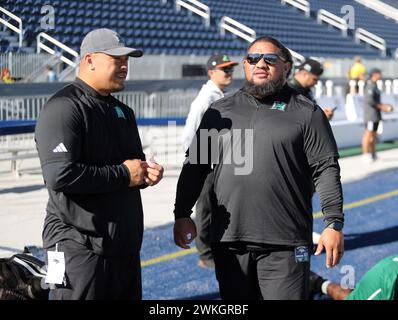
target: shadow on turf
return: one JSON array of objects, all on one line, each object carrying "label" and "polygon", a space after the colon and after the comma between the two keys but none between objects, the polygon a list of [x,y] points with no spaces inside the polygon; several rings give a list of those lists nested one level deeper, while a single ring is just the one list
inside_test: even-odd
[{"label": "shadow on turf", "polygon": [[347,234],[344,236],[345,240],[345,244],[344,246],[346,251],[349,250],[376,245],[379,245],[393,242],[398,241],[398,226],[388,228],[384,229],[365,233],[357,233]]},{"label": "shadow on turf", "polygon": [[23,193],[40,190],[46,187],[43,185],[33,185],[31,186],[13,187],[14,188],[2,189],[0,190],[0,194],[13,193]]},{"label": "shadow on turf", "polygon": [[217,292],[208,293],[208,294],[193,296],[184,298],[184,300],[219,300],[220,298],[220,296],[218,292]]}]

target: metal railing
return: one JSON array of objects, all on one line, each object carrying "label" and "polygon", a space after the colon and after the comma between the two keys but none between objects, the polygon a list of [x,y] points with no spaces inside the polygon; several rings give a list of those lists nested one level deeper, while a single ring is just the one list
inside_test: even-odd
[{"label": "metal railing", "polygon": [[281,4],[283,5],[288,4],[297,8],[303,11],[308,18],[310,15],[310,5],[308,1],[306,0],[281,0]]},{"label": "metal railing", "polygon": [[369,32],[366,30],[361,28],[357,28],[355,32],[355,40],[358,44],[361,40],[377,48],[381,51],[383,57],[387,56],[386,55],[386,49],[387,49],[386,45],[386,41],[382,38],[374,34]]},{"label": "metal railing", "polygon": [[227,16],[223,16],[221,19],[220,24],[220,34],[225,37],[225,32],[226,30],[232,33],[249,42],[251,42],[255,40],[256,36],[256,31],[233,19]]},{"label": "metal railing", "polygon": [[304,62],[305,61],[305,57],[304,56],[300,54],[295,51],[288,48],[287,48],[290,52],[292,55],[293,59],[294,59],[300,63]]},{"label": "metal railing", "polygon": [[[135,113],[136,118],[157,118],[180,117],[186,117],[189,111],[190,105],[198,93],[198,90],[170,90],[163,92],[157,92],[149,93],[141,91],[120,92],[113,95],[118,99],[133,109]],[[0,121],[17,120],[34,120],[38,119],[38,115],[51,95],[40,95],[38,96],[0,97]]]},{"label": "metal railing", "polygon": [[19,47],[23,46],[22,45],[23,39],[23,35],[22,22],[21,18],[20,18],[9,11],[2,7],[0,7],[0,12],[6,15],[18,23],[18,27],[15,26],[2,18],[0,18],[0,23],[1,23],[13,31],[19,34]]},{"label": "metal railing", "polygon": [[[223,37],[224,36],[226,30],[236,35],[249,42],[253,42],[256,38],[256,31],[231,18],[226,16],[223,16],[220,22],[220,33]],[[302,62],[306,59],[302,55],[290,49],[289,49],[294,59],[299,60],[297,61]]]},{"label": "metal railing", "polygon": [[326,10],[322,9],[321,8],[318,12],[317,19],[318,23],[326,22],[327,23],[341,30],[342,30],[342,32],[343,36],[347,36],[348,25],[346,20]]},{"label": "metal railing", "polygon": [[[37,39],[37,53],[40,53],[41,49],[45,50],[46,51],[51,54],[58,54],[60,59],[64,62],[71,66],[76,67],[77,65],[76,61],[79,56],[78,52],[77,52],[54,38],[43,32],[42,32],[38,34]],[[72,60],[66,57],[61,53],[58,52],[52,48],[51,48],[42,41],[42,39],[44,39],[52,43],[52,44],[73,56],[75,61]]]},{"label": "metal railing", "polygon": [[373,10],[374,10],[387,17],[393,19],[398,22],[398,9],[391,6],[381,1],[375,0],[354,0],[357,2]]},{"label": "metal railing", "polygon": [[37,54],[25,53],[20,53],[11,52],[7,53],[0,53],[0,64],[1,66],[9,69],[12,77],[16,78],[29,79],[32,74],[48,62],[51,56],[46,53]]},{"label": "metal railing", "polygon": [[8,97],[4,97],[0,98],[0,121],[17,120],[36,120],[45,103],[46,103],[50,96],[48,95],[42,95],[38,96],[30,96]]},{"label": "metal railing", "polygon": [[181,7],[183,7],[200,16],[204,18],[206,26],[209,27],[210,25],[210,7],[196,0],[176,0],[175,3],[176,9],[178,12],[181,11]]}]

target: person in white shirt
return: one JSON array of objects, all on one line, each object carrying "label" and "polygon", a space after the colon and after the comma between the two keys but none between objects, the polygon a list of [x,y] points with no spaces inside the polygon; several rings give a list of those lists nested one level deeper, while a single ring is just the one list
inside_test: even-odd
[{"label": "person in white shirt", "polygon": [[[209,79],[202,87],[197,96],[192,103],[190,109],[183,132],[182,139],[183,149],[187,151],[195,135],[204,114],[211,104],[219,99],[223,98],[225,90],[232,82],[232,78],[234,66],[238,65],[238,62],[231,61],[229,56],[225,54],[217,54],[210,57],[207,63],[207,71]],[[211,208],[211,197],[213,184],[212,173],[210,173],[207,178],[202,190],[201,194],[197,201],[196,208],[196,217],[195,221],[198,235],[196,239],[196,245],[200,256],[198,266],[205,268],[214,268],[214,263],[209,241]]]}]

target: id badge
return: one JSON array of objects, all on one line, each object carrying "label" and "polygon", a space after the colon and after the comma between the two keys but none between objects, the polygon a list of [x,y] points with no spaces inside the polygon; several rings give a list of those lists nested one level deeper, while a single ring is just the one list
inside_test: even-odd
[{"label": "id badge", "polygon": [[47,272],[45,279],[45,282],[49,284],[62,284],[64,283],[65,275],[65,257],[64,252],[54,251],[48,251],[47,254],[48,261]]},{"label": "id badge", "polygon": [[309,252],[308,247],[304,246],[300,246],[295,248],[295,259],[296,263],[308,262],[309,260]]}]

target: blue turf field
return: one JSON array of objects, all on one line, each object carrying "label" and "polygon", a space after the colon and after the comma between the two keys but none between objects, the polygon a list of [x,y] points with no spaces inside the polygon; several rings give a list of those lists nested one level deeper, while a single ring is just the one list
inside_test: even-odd
[{"label": "blue turf field", "polygon": [[[358,181],[343,185],[346,218],[345,229],[345,256],[338,267],[328,270],[325,266],[325,254],[312,258],[312,270],[323,276],[338,282],[347,274],[347,270],[355,272],[355,282],[359,280],[368,269],[381,259],[387,256],[398,253],[398,169],[376,173]],[[172,223],[164,226],[145,230],[142,252],[142,259],[144,266],[142,271],[143,283],[143,298],[147,300],[158,299],[218,299],[218,288],[213,270],[205,270],[197,267],[197,252],[179,250],[174,244],[172,236]],[[314,221],[314,231],[320,233],[322,229],[322,219],[317,217]],[[319,202],[315,196],[314,201],[314,213],[319,212]],[[171,255],[176,253],[177,257]],[[178,256],[183,253],[187,254]]]}]

